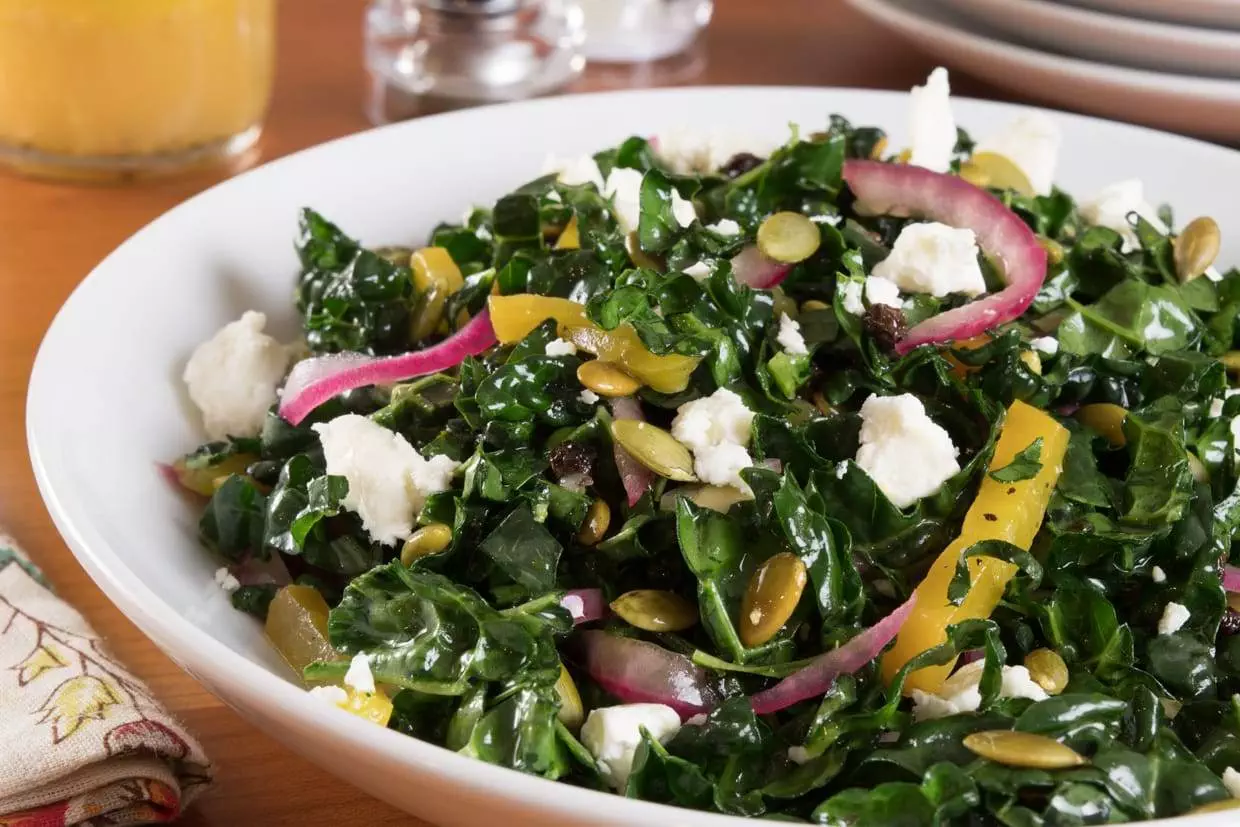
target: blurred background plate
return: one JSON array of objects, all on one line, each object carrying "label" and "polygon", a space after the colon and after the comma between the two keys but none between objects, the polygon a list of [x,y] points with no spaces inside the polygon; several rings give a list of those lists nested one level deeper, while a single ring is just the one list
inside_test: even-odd
[{"label": "blurred background plate", "polygon": [[994,83],[1062,107],[1227,142],[1240,141],[1240,80],[1206,78],[1126,68],[1045,53],[1032,48],[1015,45],[986,34],[954,12],[913,0],[846,0],[855,9],[908,40],[951,67],[964,70]]},{"label": "blurred background plate", "polygon": [[[1240,77],[1240,32],[1201,28],[1140,19],[1065,5],[1055,0],[937,0],[938,4],[952,8],[1014,40],[1061,53],[1138,68],[1235,78]],[[1240,8],[1240,0],[1233,6]]]},{"label": "blurred background plate", "polygon": [[1058,0],[1067,4],[1107,11],[1137,17],[1218,28],[1240,29],[1240,0]]}]

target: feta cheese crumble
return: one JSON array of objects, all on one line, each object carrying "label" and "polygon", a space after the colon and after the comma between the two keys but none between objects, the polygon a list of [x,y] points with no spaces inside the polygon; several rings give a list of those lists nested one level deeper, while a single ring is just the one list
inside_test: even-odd
[{"label": "feta cheese crumble", "polygon": [[978,260],[978,249],[974,232],[966,228],[955,228],[936,222],[921,222],[906,225],[897,238],[889,256],[874,267],[873,276],[893,282],[904,293],[927,293],[936,297],[957,293],[972,297],[986,292],[986,286]]},{"label": "feta cheese crumble", "polygon": [[864,315],[866,309],[862,300],[864,284],[861,280],[850,279],[842,282],[838,289],[842,300],[843,309],[850,314],[858,316]]},{"label": "feta cheese crumble", "polygon": [[1160,584],[1166,582],[1167,576],[1162,568],[1158,566],[1154,566],[1151,571],[1151,578],[1154,583]]},{"label": "feta cheese crumble", "polygon": [[1240,799],[1240,772],[1234,768],[1229,766],[1224,771],[1222,775],[1222,780],[1225,787],[1233,798]]},{"label": "feta cheese crumble", "polygon": [[358,653],[352,659],[343,681],[344,685],[358,692],[372,694],[376,691],[375,681],[370,667],[368,657],[364,654]]},{"label": "feta cheese crumble", "polygon": [[430,494],[447,490],[459,463],[442,454],[427,460],[401,435],[387,429],[368,418],[355,414],[348,414],[312,427],[320,436],[328,474],[346,477],[349,491],[342,502],[344,507],[358,514],[367,533],[376,542],[387,545],[407,538],[412,534],[414,516]]},{"label": "feta cheese crumble", "polygon": [[558,356],[575,355],[577,351],[575,344],[563,338],[558,338],[549,342],[545,345],[544,352],[546,356]]},{"label": "feta cheese crumble", "polygon": [[719,389],[710,396],[688,402],[680,406],[672,425],[672,435],[693,452],[695,474],[705,483],[716,485],[730,485],[748,494],[749,488],[739,476],[739,471],[754,464],[746,448],[750,439],[754,412],[747,408],[739,395],[727,389]]},{"label": "feta cheese crumble", "polygon": [[1057,338],[1053,336],[1043,336],[1032,340],[1029,345],[1036,351],[1044,355],[1053,356],[1057,354],[1059,348],[1059,344]]},{"label": "feta cheese crumble", "polygon": [[[957,714],[977,711],[981,704],[980,683],[985,664],[982,659],[961,667],[945,682],[937,694],[914,689],[912,694],[914,704],[913,713],[915,721],[933,720]],[[1026,698],[1035,702],[1045,700],[1050,696],[1032,679],[1026,666],[1002,666],[999,698]]]},{"label": "feta cheese crumble", "polygon": [[888,498],[899,508],[908,507],[921,498],[936,493],[945,481],[961,470],[957,460],[958,451],[947,432],[927,415],[921,401],[911,393],[895,396],[871,396],[862,404],[861,411],[860,445],[855,460],[856,464],[869,475]]},{"label": "feta cheese crumble", "polygon": [[590,183],[602,192],[604,185],[604,181],[597,163],[591,155],[585,155],[568,158],[561,158],[554,155],[548,155],[544,162],[543,170],[544,174],[556,173],[558,182],[570,186],[575,186]]},{"label": "feta cheese crumble", "polygon": [[1050,117],[1038,112],[1031,112],[1017,117],[998,132],[978,142],[974,150],[975,154],[986,152],[997,154],[1006,158],[1022,171],[1037,194],[1046,196],[1051,193],[1062,137],[1061,129]]},{"label": "feta cheese crumble", "polygon": [[1158,217],[1155,209],[1145,200],[1143,182],[1137,179],[1128,179],[1108,186],[1092,197],[1081,201],[1078,213],[1087,224],[1109,228],[1119,234],[1123,240],[1122,251],[1129,252],[1139,247],[1139,240],[1128,219],[1129,214],[1134,213],[1143,218],[1162,234],[1169,230]]},{"label": "feta cheese crumble", "polygon": [[1168,602],[1158,623],[1157,631],[1159,635],[1171,635],[1180,630],[1191,617],[1191,613],[1184,605],[1174,602]]},{"label": "feta cheese crumble", "polygon": [[704,262],[698,261],[682,270],[685,274],[690,276],[696,280],[701,281],[709,277],[712,272],[712,268]]},{"label": "feta cheese crumble", "polygon": [[776,338],[777,343],[790,355],[808,355],[808,349],[800,330],[800,326],[798,322],[790,317],[785,313],[781,313],[779,321],[779,328]]},{"label": "feta cheese crumble", "polygon": [[865,314],[866,308],[862,300],[863,295],[870,306],[883,305],[898,308],[902,307],[899,287],[892,281],[874,276],[867,276],[863,282],[853,279],[843,281],[840,289],[843,303],[843,309],[853,315],[861,316]]},{"label": "feta cheese crumble", "polygon": [[947,69],[939,67],[931,72],[924,86],[914,86],[910,93],[909,124],[911,139],[909,163],[940,173],[948,172],[957,138],[957,130],[950,104],[950,87]]},{"label": "feta cheese crumble", "polygon": [[581,391],[578,395],[578,399],[585,404],[592,405],[597,403],[600,399],[599,395],[595,392],[587,388]]},{"label": "feta cheese crumble", "polygon": [[637,229],[640,217],[640,192],[643,173],[638,170],[626,168],[614,168],[606,179],[603,194],[611,199],[618,223],[624,232],[629,232]]},{"label": "feta cheese crumble", "polygon": [[283,378],[291,356],[290,349],[263,332],[267,322],[266,314],[247,310],[240,319],[224,326],[211,338],[197,347],[186,364],[183,375],[190,398],[201,412],[206,433],[213,440],[257,435],[261,430],[268,411],[277,401],[277,387]]},{"label": "feta cheese crumble", "polygon": [[717,222],[707,225],[707,229],[723,236],[734,236],[741,234],[741,227],[737,222],[731,219],[725,218]]},{"label": "feta cheese crumble", "polygon": [[637,748],[642,742],[641,728],[661,743],[667,743],[681,728],[680,715],[671,707],[654,703],[635,703],[595,709],[591,711],[581,729],[581,741],[594,757],[600,773],[615,790],[622,790],[626,787]]},{"label": "feta cheese crumble", "polygon": [[342,688],[338,686],[318,686],[307,691],[310,696],[333,706],[341,707],[348,703],[348,696],[346,691]]},{"label": "feta cheese crumble", "polygon": [[214,574],[214,581],[226,593],[231,594],[239,589],[242,586],[238,579],[231,573],[227,567],[220,567]]},{"label": "feta cheese crumble", "polygon": [[682,228],[687,228],[697,220],[697,216],[695,208],[691,201],[684,199],[674,187],[671,191],[671,208],[675,219]]},{"label": "feta cheese crumble", "polygon": [[658,135],[651,144],[656,156],[670,169],[681,174],[715,172],[727,164],[735,155],[747,152],[759,157],[766,157],[779,146],[781,142],[750,135],[719,132],[703,132],[686,127],[678,127]]}]

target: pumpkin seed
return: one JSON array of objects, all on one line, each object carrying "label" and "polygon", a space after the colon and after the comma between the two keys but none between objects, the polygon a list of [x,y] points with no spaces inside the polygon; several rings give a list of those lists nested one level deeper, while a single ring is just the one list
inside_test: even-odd
[{"label": "pumpkin seed", "polygon": [[596,360],[591,360],[582,363],[577,370],[577,378],[583,386],[603,396],[612,397],[631,396],[641,387],[641,383],[613,363]]},{"label": "pumpkin seed", "polygon": [[789,552],[781,552],[766,560],[757,570],[750,581],[742,599],[739,632],[742,643],[749,647],[759,646],[774,637],[785,625],[797,607],[808,579],[806,566],[798,556]]},{"label": "pumpkin seed", "polygon": [[1186,815],[1195,815],[1235,811],[1240,809],[1240,799],[1225,799],[1198,806],[1187,812]]},{"label": "pumpkin seed", "polygon": [[1218,358],[1223,364],[1226,370],[1235,373],[1240,372],[1240,351],[1229,351]]},{"label": "pumpkin seed", "polygon": [[1062,693],[1070,679],[1068,669],[1062,657],[1057,653],[1049,649],[1041,648],[1029,653],[1024,660],[1024,665],[1028,670],[1033,681],[1050,695],[1058,695]]},{"label": "pumpkin seed", "polygon": [[758,228],[756,239],[759,251],[768,258],[781,263],[794,264],[809,258],[821,245],[821,236],[818,226],[807,217],[799,212],[784,211],[775,213],[765,219]]},{"label": "pumpkin seed", "polygon": [[886,136],[881,136],[874,144],[871,149],[869,156],[870,160],[881,160],[888,144],[888,140]]},{"label": "pumpkin seed", "polygon": [[667,479],[683,482],[696,482],[697,478],[693,471],[693,460],[691,452],[667,431],[645,422],[625,419],[612,421],[611,432],[616,442],[644,466]]},{"label": "pumpkin seed", "polygon": [[633,264],[640,268],[652,269],[662,273],[664,267],[663,262],[643,250],[636,231],[632,231],[626,235],[625,241],[626,249]]},{"label": "pumpkin seed", "polygon": [[558,719],[568,728],[575,731],[581,726],[584,720],[584,710],[580,694],[570,674],[562,663],[560,675],[555,685],[555,689],[560,699],[560,708],[557,714]]},{"label": "pumpkin seed", "polygon": [[597,499],[590,505],[586,518],[577,535],[578,542],[586,546],[592,546],[598,543],[606,533],[610,522],[610,509],[607,503],[601,499]]},{"label": "pumpkin seed", "polygon": [[404,544],[402,548],[400,558],[403,565],[410,566],[418,559],[441,552],[448,546],[452,538],[452,531],[450,527],[441,523],[431,523],[415,531]]},{"label": "pumpkin seed", "polygon": [[676,593],[659,590],[635,590],[623,594],[611,603],[610,607],[613,612],[634,627],[651,632],[675,632],[690,628],[698,622],[698,611],[696,606]]},{"label": "pumpkin seed", "polygon": [[1126,443],[1123,427],[1127,412],[1122,406],[1109,403],[1095,403],[1085,405],[1078,409],[1075,415],[1077,420],[1093,429],[1106,438],[1113,448],[1123,447]]},{"label": "pumpkin seed", "polygon": [[1054,240],[1044,236],[1038,236],[1038,241],[1047,255],[1048,266],[1055,267],[1062,263],[1065,256],[1064,247]]},{"label": "pumpkin seed", "polygon": [[772,304],[772,310],[776,321],[781,314],[787,315],[791,318],[795,319],[797,315],[797,305],[795,301],[788,296],[778,285],[771,290]]},{"label": "pumpkin seed", "polygon": [[1050,770],[1065,769],[1087,764],[1088,760],[1066,745],[1047,737],[1030,733],[1007,730],[980,731],[966,736],[962,742],[965,747],[976,754],[993,762],[1009,766]]},{"label": "pumpkin seed", "polygon": [[232,475],[244,475],[247,468],[259,458],[248,454],[235,454],[209,465],[202,465],[196,462],[189,462],[184,458],[176,460],[172,467],[178,482],[182,487],[200,495],[209,497]]},{"label": "pumpkin seed", "polygon": [[1036,194],[1028,178],[1018,165],[1007,157],[998,153],[983,151],[975,154],[967,161],[961,164],[960,177],[978,186],[1015,191],[1032,197]]},{"label": "pumpkin seed", "polygon": [[1220,247],[1220,230],[1214,219],[1207,217],[1199,217],[1188,223],[1174,241],[1174,260],[1177,275],[1182,283],[1200,277],[1213,263],[1218,255]]},{"label": "pumpkin seed", "polygon": [[828,304],[819,300],[811,299],[802,303],[799,310],[804,313],[819,311],[830,310],[831,306]]},{"label": "pumpkin seed", "polygon": [[1028,369],[1032,373],[1036,375],[1042,375],[1042,365],[1040,357],[1038,353],[1032,350],[1025,350],[1020,353],[1019,359]]}]

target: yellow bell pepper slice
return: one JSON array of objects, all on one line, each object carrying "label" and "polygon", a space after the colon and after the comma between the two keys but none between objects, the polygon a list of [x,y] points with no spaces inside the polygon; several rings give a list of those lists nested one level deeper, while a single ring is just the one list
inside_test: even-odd
[{"label": "yellow bell pepper slice", "polygon": [[345,691],[349,699],[340,707],[348,712],[382,727],[386,727],[391,717],[393,710],[393,704],[390,698],[380,689],[373,693],[362,692],[346,687]]},{"label": "yellow bell pepper slice", "polygon": [[321,594],[314,587],[294,584],[280,588],[270,605],[265,626],[266,634],[282,657],[300,678],[307,665],[322,660],[334,660],[340,657],[329,641],[327,626],[329,608]]},{"label": "yellow bell pepper slice", "polygon": [[256,456],[247,454],[236,454],[227,457],[212,465],[189,465],[184,456],[173,463],[173,470],[180,485],[185,489],[204,496],[211,496],[232,474],[244,474],[246,469],[258,459]]},{"label": "yellow bell pepper slice", "polygon": [[557,239],[555,244],[554,249],[559,250],[575,250],[580,249],[580,242],[577,218],[573,216],[563,230]]},{"label": "yellow bell pepper slice", "polygon": [[1121,406],[1109,403],[1094,403],[1081,406],[1076,412],[1075,417],[1078,421],[1094,430],[1104,437],[1112,447],[1118,448],[1126,446],[1126,439],[1123,428],[1128,412]]},{"label": "yellow bell pepper slice", "polygon": [[411,323],[411,336],[415,341],[419,341],[438,331],[446,332],[446,327],[441,327],[447,298],[464,287],[464,279],[458,266],[444,247],[427,247],[415,251],[411,256],[410,264],[413,274],[413,282],[421,298]]},{"label": "yellow bell pepper slice", "polygon": [[700,358],[675,354],[657,355],[647,349],[634,329],[629,324],[623,324],[612,330],[604,330],[589,320],[582,305],[567,299],[527,294],[509,296],[491,296],[489,300],[492,326],[500,343],[511,344],[520,341],[546,319],[554,319],[558,324],[560,335],[570,340],[579,348],[595,355],[599,360],[614,363],[647,386],[662,393],[675,393],[686,389],[691,374],[700,362]]},{"label": "yellow bell pepper slice", "polygon": [[[1028,551],[1043,521],[1048,502],[1061,472],[1070,434],[1047,413],[1017,400],[1008,408],[988,472],[1005,467],[1036,439],[1041,438],[1041,470],[1032,479],[1004,484],[984,475],[977,496],[965,516],[960,536],[942,552],[916,590],[917,601],[913,611],[891,649],[882,657],[882,673],[888,684],[910,659],[946,641],[946,628],[966,620],[988,618],[1002,598],[1007,585],[1019,570],[1015,565],[992,557],[972,557],[968,562],[971,578],[971,588],[959,606],[952,605],[947,594],[961,555],[975,543],[986,540],[1003,540]],[[954,668],[954,662],[921,669],[909,675],[903,690],[907,695],[914,689],[935,693]]]}]

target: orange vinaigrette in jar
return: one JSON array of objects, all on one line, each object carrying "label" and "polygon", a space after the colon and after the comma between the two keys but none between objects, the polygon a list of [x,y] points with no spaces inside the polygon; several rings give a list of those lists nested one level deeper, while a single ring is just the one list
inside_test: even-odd
[{"label": "orange vinaigrette in jar", "polygon": [[238,154],[255,143],[271,92],[274,58],[276,0],[0,0],[0,162],[29,173],[78,178],[109,178],[174,169]]}]

